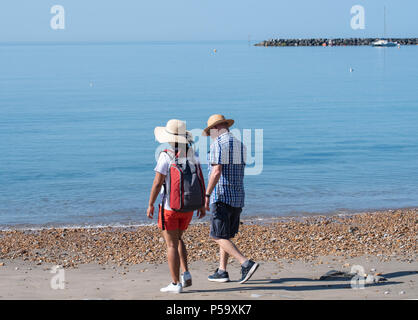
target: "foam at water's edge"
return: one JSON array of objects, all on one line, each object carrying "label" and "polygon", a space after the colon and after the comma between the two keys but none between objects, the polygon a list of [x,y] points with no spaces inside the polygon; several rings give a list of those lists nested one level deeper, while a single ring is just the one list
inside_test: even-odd
[{"label": "foam at water's edge", "polygon": [[43,230],[62,229],[93,229],[116,228],[133,228],[145,226],[152,226],[157,224],[155,223],[142,223],[140,224],[114,224],[104,225],[100,224],[96,225],[65,225],[47,226],[43,225],[37,226],[12,226],[0,227],[0,231],[15,231],[13,230],[22,231],[39,231]]},{"label": "foam at water's edge", "polygon": [[[418,210],[418,207],[407,207],[403,208],[394,208],[380,209],[372,210],[374,209],[356,211],[354,210],[343,210],[326,213],[296,213],[284,216],[259,216],[253,215],[241,216],[241,220],[243,223],[256,224],[262,224],[287,221],[292,220],[301,220],[309,218],[323,218],[336,217],[341,218],[348,217],[359,214],[374,213],[393,212],[397,210]],[[157,222],[152,222],[150,223],[145,223],[125,224],[121,223],[89,225],[66,225],[66,224],[30,226],[0,226],[0,231],[35,231],[59,229],[103,229],[107,228],[116,229],[125,229],[150,226],[156,226]],[[205,220],[200,220],[192,221],[190,225],[197,225],[207,223],[207,216]]]}]

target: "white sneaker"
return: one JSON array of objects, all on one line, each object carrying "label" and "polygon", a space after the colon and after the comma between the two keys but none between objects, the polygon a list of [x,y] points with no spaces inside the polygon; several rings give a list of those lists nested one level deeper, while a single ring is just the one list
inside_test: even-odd
[{"label": "white sneaker", "polygon": [[181,283],[183,288],[188,287],[192,285],[192,277],[189,271],[185,271],[181,276]]},{"label": "white sneaker", "polygon": [[181,283],[176,284],[170,283],[168,286],[160,289],[161,292],[181,293],[182,291],[182,287]]}]

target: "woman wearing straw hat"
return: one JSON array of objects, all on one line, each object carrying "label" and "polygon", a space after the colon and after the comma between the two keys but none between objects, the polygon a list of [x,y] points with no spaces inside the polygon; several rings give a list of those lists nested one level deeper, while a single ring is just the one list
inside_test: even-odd
[{"label": "woman wearing straw hat", "polygon": [[[159,209],[158,224],[161,229],[166,242],[167,248],[168,263],[172,281],[167,287],[161,288],[160,292],[169,292],[180,293],[184,287],[190,286],[192,283],[191,273],[188,271],[186,247],[182,238],[182,234],[187,228],[193,216],[193,211],[189,212],[178,212],[171,209],[164,192],[163,197],[163,202]],[[173,149],[166,152],[161,152],[155,169],[155,176],[150,195],[149,204],[147,211],[147,216],[152,220],[154,212],[154,204],[159,193],[164,183],[168,184],[168,177],[171,160],[169,152],[180,158],[192,158],[193,161],[199,161],[193,153],[191,146],[193,140],[192,135],[186,128],[186,123],[180,120],[173,119],[168,121],[166,127],[156,127],[154,131],[156,140],[161,143],[168,143]],[[205,207],[199,209],[197,214],[199,219],[205,217]],[[180,267],[183,272],[180,280]]]}]

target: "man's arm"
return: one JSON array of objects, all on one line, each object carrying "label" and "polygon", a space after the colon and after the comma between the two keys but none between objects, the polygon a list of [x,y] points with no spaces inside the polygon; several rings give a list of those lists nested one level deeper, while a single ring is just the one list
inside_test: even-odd
[{"label": "man's arm", "polygon": [[[216,165],[212,165],[211,173],[206,191],[206,195],[210,195],[213,191],[220,178],[222,171],[222,165],[220,164],[214,164]],[[205,207],[208,212],[210,210],[209,205],[210,200],[208,196],[207,198],[206,196]]]},{"label": "man's arm", "polygon": [[153,184],[151,190],[150,194],[149,203],[147,211],[147,216],[151,219],[153,218],[154,210],[154,203],[158,195],[165,180],[166,176],[158,172],[156,172]]}]

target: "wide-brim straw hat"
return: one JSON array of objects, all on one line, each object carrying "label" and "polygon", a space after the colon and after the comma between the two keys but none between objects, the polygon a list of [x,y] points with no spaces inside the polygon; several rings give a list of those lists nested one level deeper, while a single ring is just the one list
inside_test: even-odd
[{"label": "wide-brim straw hat", "polygon": [[181,143],[185,144],[189,143],[193,141],[193,137],[190,131],[186,131],[186,123],[183,121],[175,119],[170,119],[167,123],[165,127],[156,127],[154,130],[154,134],[157,141],[161,143]]},{"label": "wide-brim straw hat", "polygon": [[202,135],[205,136],[209,136],[210,134],[210,130],[215,126],[222,123],[226,123],[228,126],[228,128],[232,126],[234,124],[234,120],[232,119],[226,119],[223,115],[217,114],[213,114],[215,115],[210,116],[207,122],[207,127],[203,130]]}]

